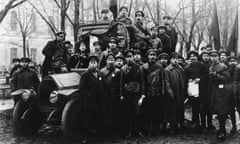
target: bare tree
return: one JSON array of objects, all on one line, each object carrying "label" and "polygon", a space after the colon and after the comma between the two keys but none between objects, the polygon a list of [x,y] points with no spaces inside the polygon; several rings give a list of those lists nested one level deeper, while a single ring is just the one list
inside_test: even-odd
[{"label": "bare tree", "polygon": [[128,16],[132,15],[131,14],[132,9],[133,5],[133,0],[130,0],[130,3]]},{"label": "bare tree", "polygon": [[80,24],[79,15],[80,17],[80,9],[79,11],[80,5],[80,0],[74,0],[75,9],[74,10],[74,15],[75,13],[74,18],[73,30],[74,32],[74,47],[76,50],[76,44],[78,41],[78,36]]},{"label": "bare tree", "polygon": [[17,22],[19,26],[19,28],[22,38],[23,55],[25,57],[29,57],[30,55],[29,51],[29,47],[28,40],[27,40],[33,31],[34,31],[35,27],[34,22],[36,19],[34,19],[34,14],[33,7],[30,12],[25,9],[18,9],[17,16]]},{"label": "bare tree", "polygon": [[1,23],[9,11],[10,10],[22,4],[28,0],[10,0],[6,5],[0,12],[0,23]]},{"label": "bare tree", "polygon": [[160,6],[161,0],[156,0],[157,14],[157,25],[160,25],[161,18],[160,11]]},{"label": "bare tree", "polygon": [[[195,1],[193,0],[189,3],[185,4],[185,1],[183,0],[179,2],[179,9],[177,13],[173,19],[173,22],[176,27],[178,30],[179,35],[182,37],[182,43],[186,43],[185,44],[181,44],[186,46],[186,50],[189,51],[192,45],[197,51],[200,45],[203,40],[203,31],[207,31],[208,26],[202,25],[202,26],[198,24],[198,22],[209,17],[209,13],[208,15],[203,15],[202,13],[208,9],[209,9],[210,2],[206,3],[205,7],[198,7],[198,10],[195,5]],[[187,8],[191,8],[191,13],[192,17],[193,18],[189,19],[184,15],[186,15],[185,10],[189,9]],[[178,17],[182,12],[182,18],[178,18]],[[197,40],[195,39],[195,35],[196,35],[198,39]],[[191,20],[189,21],[187,23],[187,20]],[[204,26],[206,27],[201,27]]]},{"label": "bare tree", "polygon": [[48,25],[54,35],[58,30],[56,26],[52,20],[50,18],[46,10],[44,5],[43,5],[42,1],[40,1],[42,9],[43,9],[43,11],[39,11],[41,10],[35,6],[32,2],[28,1],[29,3],[33,8],[39,15],[44,22]]},{"label": "bare tree", "polygon": [[[83,0],[76,0],[72,1],[75,3],[70,3],[71,0],[68,0],[66,4],[66,6],[65,11],[66,9],[65,17],[71,25],[73,29],[74,43],[75,46],[78,40],[78,36],[80,25],[80,9],[81,11],[82,20],[81,18],[82,22],[84,17],[83,12]],[[57,28],[51,21],[45,9],[44,5],[42,5],[43,11],[45,12],[42,12],[35,6],[31,3],[30,3],[32,6],[37,12],[41,17],[48,25],[54,33],[59,30]],[[69,9],[70,5],[70,4],[74,4],[73,15],[69,15],[67,10]],[[60,3],[56,0],[54,0],[60,10],[62,9],[62,7]],[[65,26],[63,26],[62,14],[61,17],[61,30],[65,30]],[[81,7],[80,5],[81,3]],[[65,25],[65,22],[64,23]]]},{"label": "bare tree", "polygon": [[65,33],[65,23],[66,21],[65,20],[67,16],[69,20],[69,16],[67,15],[67,11],[71,3],[71,0],[61,0],[59,3],[59,0],[54,0],[54,1],[59,8],[61,12],[60,11],[61,15],[60,13],[61,17],[61,21],[60,24],[61,22],[60,27],[61,31],[64,31]]},{"label": "bare tree", "polygon": [[230,36],[231,31],[231,27],[229,26],[232,26],[234,22],[234,19],[236,11],[236,3],[234,2],[230,3],[228,0],[220,0],[216,2],[218,2],[218,6],[222,8],[218,10],[219,14],[219,18],[220,32],[222,40],[221,41],[222,46],[225,50],[227,48],[228,40]]}]

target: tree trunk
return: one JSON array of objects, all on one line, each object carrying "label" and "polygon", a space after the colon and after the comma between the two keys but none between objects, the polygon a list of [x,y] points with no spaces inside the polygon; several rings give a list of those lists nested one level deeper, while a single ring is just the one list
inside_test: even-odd
[{"label": "tree trunk", "polygon": [[97,18],[100,19],[101,15],[100,16],[99,4],[99,0],[96,0],[96,8]]},{"label": "tree trunk", "polygon": [[26,35],[24,34],[22,34],[23,42],[23,57],[26,57]]},{"label": "tree trunk", "polygon": [[61,0],[61,23],[60,27],[61,31],[65,31],[65,24],[66,10],[66,0]]},{"label": "tree trunk", "polygon": [[96,24],[97,20],[96,9],[96,5],[95,0],[93,0],[93,11],[94,21]]},{"label": "tree trunk", "polygon": [[223,28],[222,41],[222,45],[225,50],[227,48],[228,34],[229,23],[230,19],[229,14],[229,6],[226,2],[225,6],[224,19],[223,17],[224,23]]},{"label": "tree trunk", "polygon": [[81,0],[81,20],[83,24],[84,22],[84,0]]},{"label": "tree trunk", "polygon": [[80,8],[79,10],[80,4],[80,0],[74,0],[75,9],[74,12],[74,24],[73,28],[74,32],[74,44],[75,52],[77,50],[76,45],[76,44],[78,41],[78,34],[80,23],[79,22]]},{"label": "tree trunk", "polygon": [[130,17],[131,15],[132,8],[133,4],[133,0],[131,0],[130,3],[128,16]]},{"label": "tree trunk", "polygon": [[189,34],[189,36],[186,46],[187,51],[189,51],[190,50],[193,37],[193,31],[195,26],[197,22],[198,21],[194,21],[191,26]]},{"label": "tree trunk", "polygon": [[193,24],[196,18],[195,11],[195,0],[192,0],[192,22]]},{"label": "tree trunk", "polygon": [[161,18],[160,13],[160,4],[159,0],[156,0],[157,8],[157,25],[160,25]]},{"label": "tree trunk", "polygon": [[193,33],[194,27],[195,23],[194,25],[196,19],[195,6],[195,0],[192,0],[192,26],[190,30],[190,32],[189,41],[187,42],[191,44],[190,45],[188,44],[187,46],[187,50],[189,50],[191,46],[192,38],[194,40],[195,39],[195,35]]}]

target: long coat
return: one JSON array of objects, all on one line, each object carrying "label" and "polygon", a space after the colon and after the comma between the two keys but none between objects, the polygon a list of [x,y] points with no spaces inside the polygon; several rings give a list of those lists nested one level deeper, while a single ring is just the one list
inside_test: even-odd
[{"label": "long coat", "polygon": [[[209,82],[208,91],[208,92],[210,96],[210,109],[212,114],[228,114],[230,113],[232,109],[231,104],[231,98],[233,95],[233,86],[231,83],[230,74],[228,69],[227,66],[221,63],[217,63],[219,64],[212,65],[210,68]],[[216,72],[216,74],[211,74],[212,72]]]},{"label": "long coat", "polygon": [[143,68],[144,75],[145,89],[146,97],[143,102],[143,106],[142,108],[144,117],[149,120],[158,121],[162,120],[162,114],[163,116],[162,110],[163,112],[163,105],[162,107],[163,102],[164,84],[164,72],[163,68],[159,65],[155,63],[154,64],[146,63],[142,66]]},{"label": "long coat", "polygon": [[191,79],[193,79],[193,80],[197,78],[201,79],[200,80],[199,85],[199,96],[200,102],[201,104],[205,103],[204,99],[206,96],[206,91],[207,87],[206,87],[208,84],[205,77],[208,77],[209,71],[209,70],[203,63],[199,62],[195,63],[192,63],[186,66],[185,69],[185,78],[187,81]]},{"label": "long coat", "polygon": [[235,71],[233,77],[234,89],[234,93],[236,97],[236,99],[240,100],[240,64],[238,64],[235,69]]},{"label": "long coat", "polygon": [[84,131],[88,131],[86,130],[91,126],[97,126],[101,121],[101,99],[104,94],[105,94],[104,89],[102,82],[102,78],[100,76],[99,71],[95,77],[92,72],[88,71],[86,71],[81,77],[79,87],[80,100],[81,98],[83,103],[84,119],[84,127],[85,125]]},{"label": "long coat", "polygon": [[182,123],[183,123],[184,117],[184,105],[185,93],[185,89],[186,83],[185,85],[184,70],[179,66],[174,66],[170,64],[170,65],[165,68],[165,85],[166,93],[164,99],[164,118],[165,122],[169,122],[173,124]]},{"label": "long coat", "polygon": [[101,101],[102,105],[101,110],[102,108],[102,114],[103,124],[108,125],[114,125],[119,124],[120,112],[120,78],[121,74],[119,69],[114,68],[112,69],[105,67],[104,67],[100,72],[104,86],[106,93],[102,98]]},{"label": "long coat", "polygon": [[203,107],[202,108],[203,112],[209,112],[210,102],[210,96],[209,96],[207,91],[209,83],[209,70],[210,64],[203,61],[200,62],[202,63],[204,67],[203,69],[205,69],[207,74],[204,77],[203,75],[200,82],[200,86],[199,88],[200,94],[199,99],[200,97],[200,103],[201,103]]},{"label": "long coat", "polygon": [[138,105],[138,101],[140,98],[141,94],[144,94],[144,87],[143,74],[142,70],[140,66],[134,63],[130,65],[127,64],[122,67],[121,87],[120,94],[124,97],[123,104],[123,110],[126,115],[125,116],[126,119],[128,120],[136,118],[140,113],[140,108]]}]

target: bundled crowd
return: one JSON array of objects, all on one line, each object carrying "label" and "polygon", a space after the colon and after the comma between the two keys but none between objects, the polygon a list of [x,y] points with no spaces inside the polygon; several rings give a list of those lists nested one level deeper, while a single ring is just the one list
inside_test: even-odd
[{"label": "bundled crowd", "polygon": [[[145,136],[157,135],[162,132],[173,134],[184,128],[184,108],[185,104],[189,104],[192,108],[192,121],[195,128],[201,132],[205,133],[214,131],[215,127],[212,124],[212,115],[216,114],[220,123],[220,128],[218,132],[218,137],[223,139],[226,135],[225,122],[230,115],[233,125],[232,132],[236,133],[235,108],[239,111],[240,105],[239,89],[240,77],[240,65],[238,65],[238,58],[234,56],[228,56],[227,51],[215,51],[210,45],[203,47],[200,56],[198,52],[190,51],[186,59],[174,51],[177,40],[177,35],[174,29],[169,22],[172,19],[168,16],[164,16],[164,26],[153,27],[149,33],[144,27],[142,20],[144,17],[144,13],[140,11],[136,11],[136,23],[133,24],[131,19],[127,17],[127,8],[123,6],[120,10],[120,15],[117,20],[129,25],[134,25],[137,40],[135,44],[132,44],[132,48],[122,51],[118,49],[118,38],[111,37],[106,47],[102,46],[101,41],[97,41],[93,43],[94,53],[90,53],[88,46],[82,41],[77,44],[74,52],[72,45],[69,41],[65,41],[65,33],[61,32],[56,34],[56,40],[48,42],[43,51],[45,58],[42,69],[43,78],[50,73],[59,73],[71,71],[72,68],[87,68],[87,70],[81,77],[79,88],[79,96],[84,102],[84,124],[83,132],[85,140],[90,134],[92,129],[97,130],[97,133],[107,136],[111,136],[122,135],[128,137],[135,135],[142,137]],[[12,86],[18,87],[17,81],[22,83],[20,73],[25,69],[21,69],[13,74]],[[24,81],[32,84],[24,84],[23,88],[28,88],[29,85],[33,86],[31,81]],[[36,78],[32,74],[30,78]],[[104,9],[103,13],[109,12]]]}]

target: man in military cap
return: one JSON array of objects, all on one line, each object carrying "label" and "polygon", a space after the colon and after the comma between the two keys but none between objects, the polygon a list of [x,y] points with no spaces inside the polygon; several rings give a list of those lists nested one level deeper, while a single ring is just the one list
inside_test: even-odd
[{"label": "man in military cap", "polygon": [[178,38],[178,37],[177,33],[175,29],[172,25],[172,18],[169,16],[164,16],[163,19],[164,26],[166,27],[166,32],[168,36],[169,36],[171,40],[171,44],[170,53],[175,51],[176,46]]},{"label": "man in military cap", "polygon": [[[205,75],[201,77],[201,87],[199,87],[200,95],[201,95],[200,98],[201,106],[200,104],[201,122],[201,132],[206,134],[207,130],[211,131],[213,127],[212,124],[212,115],[210,113],[210,106],[209,101],[210,103],[210,97],[207,93],[206,89],[208,88],[209,76],[210,59],[209,52],[208,52],[205,50],[203,50],[200,55],[200,57],[199,62],[205,67],[202,69],[207,70]],[[207,119],[207,123],[206,121]]]},{"label": "man in military cap", "polygon": [[49,41],[45,47],[44,48],[42,52],[45,57],[45,59],[43,63],[42,70],[42,75],[43,77],[47,76],[49,72],[57,73],[66,72],[68,71],[66,65],[67,67],[67,50],[64,45],[65,37],[65,32],[59,32],[55,34],[56,39],[52,41]]},{"label": "man in military cap", "polygon": [[160,53],[158,57],[158,59],[157,63],[159,64],[164,68],[166,68],[168,66],[169,56],[167,53]]},{"label": "man in military cap", "polygon": [[209,68],[210,66],[210,59],[209,52],[208,52],[205,50],[206,51],[202,51],[200,55],[200,62],[202,62],[205,66]]},{"label": "man in military cap", "polygon": [[163,121],[162,117],[163,115],[163,104],[164,84],[164,70],[161,66],[157,64],[157,51],[154,49],[149,49],[147,52],[148,62],[144,64],[143,65],[143,71],[145,87],[145,93],[146,97],[142,97],[139,101],[139,105],[143,105],[143,113],[145,120],[146,124],[147,122],[148,135],[155,135],[160,132],[160,125]]},{"label": "man in military cap", "polygon": [[150,37],[150,34],[147,29],[146,24],[144,22],[144,15],[143,11],[136,11],[135,14],[135,26],[134,24],[136,39],[138,41],[145,41],[147,44]]},{"label": "man in military cap", "polygon": [[[231,133],[233,133],[233,134],[237,132],[237,126],[236,121],[235,108],[238,108],[238,99],[236,94],[235,92],[232,98],[232,109],[231,118],[233,127],[232,128]],[[235,56],[232,56],[228,57],[228,65],[231,79],[231,83],[234,84],[234,76],[236,71],[236,67],[238,64],[238,58]],[[237,109],[237,112],[239,112],[239,109]]]},{"label": "man in military cap", "polygon": [[125,59],[123,55],[122,54],[118,54],[117,56],[116,54],[115,63],[116,69],[117,67],[120,71],[122,67],[125,63]]},{"label": "man in military cap", "polygon": [[94,128],[98,131],[99,130],[101,114],[101,100],[105,93],[103,84],[102,83],[102,78],[100,74],[98,69],[98,65],[99,61],[97,56],[93,55],[89,55],[89,60],[88,71],[84,72],[81,78],[79,86],[79,95],[83,102],[84,115],[83,118],[84,118],[83,123],[83,143],[86,143],[89,135],[90,135],[90,128]]},{"label": "man in military cap", "polygon": [[178,64],[178,60],[179,54],[175,52],[172,52],[170,56],[170,63],[165,69],[165,86],[166,92],[164,99],[164,119],[167,129],[167,131],[171,134],[175,134],[180,126],[180,128],[184,128],[184,102],[186,94],[185,90],[186,86],[185,81],[185,76],[183,68]]},{"label": "man in military cap", "polygon": [[228,52],[223,50],[219,52],[220,56],[220,62],[223,63],[228,66]]},{"label": "man in military cap", "polygon": [[123,113],[123,127],[126,133],[126,136],[129,137],[135,134],[135,135],[142,136],[141,129],[142,126],[140,116],[140,108],[138,104],[139,100],[145,97],[144,92],[144,81],[143,74],[142,70],[140,66],[134,62],[134,56],[133,58],[134,52],[131,50],[125,51],[126,63],[122,68],[121,87],[121,95],[120,99],[122,100]]},{"label": "man in military cap", "polygon": [[227,66],[224,64],[220,62],[220,55],[218,51],[213,50],[210,54],[212,64],[211,65],[209,69],[210,71],[209,80],[208,93],[210,96],[210,110],[211,114],[217,114],[218,116],[220,127],[218,135],[218,138],[222,139],[225,138],[226,134],[226,130],[225,125],[227,117],[227,115],[231,114],[232,110],[231,99],[233,92],[230,78],[230,74]]},{"label": "man in military cap", "polygon": [[167,34],[166,32],[167,30],[166,26],[162,26],[164,25],[158,27],[158,36],[161,40],[162,44],[162,51],[160,51],[168,54],[168,55],[172,52],[171,47],[171,39]]},{"label": "man in military cap", "polygon": [[[12,78],[11,83],[11,87],[12,91],[20,89],[33,89],[36,93],[38,90],[38,88],[40,81],[36,72],[30,68],[29,69],[29,64],[31,60],[28,58],[24,57],[20,59],[21,68],[17,71],[14,72]],[[17,100],[15,98],[14,100],[15,104]]]},{"label": "man in military cap", "polygon": [[188,93],[188,95],[192,109],[192,119],[194,126],[196,129],[197,130],[202,130],[206,128],[205,121],[205,115],[201,115],[201,118],[199,117],[201,112],[201,108],[203,105],[203,97],[205,97],[206,96],[202,94],[206,94],[203,92],[206,91],[206,87],[204,90],[203,87],[205,87],[205,83],[202,80],[203,77],[208,75],[208,68],[203,65],[205,64],[200,63],[199,60],[199,54],[195,51],[190,51],[188,55],[188,59],[190,63],[184,68],[185,72],[185,78],[188,83],[188,87],[190,90],[190,84],[197,84],[199,93],[197,94]]},{"label": "man in military cap", "polygon": [[101,57],[100,62],[100,69],[104,67],[106,64],[106,57],[109,53],[113,53],[116,57],[117,54],[119,54],[118,46],[118,42],[117,38],[113,37],[111,37],[108,43],[108,46],[106,50],[102,52],[102,56],[99,57]]},{"label": "man in military cap", "polygon": [[119,134],[120,126],[120,78],[121,74],[120,69],[116,68],[115,65],[115,55],[111,53],[109,53],[106,57],[106,66],[100,70],[100,72],[104,86],[106,93],[107,94],[103,96],[101,102],[102,108],[102,120],[104,127],[103,131],[104,131],[105,136],[116,136]]},{"label": "man in military cap", "polygon": [[128,17],[128,8],[126,6],[122,6],[121,8],[120,6],[119,13],[119,17],[117,19],[118,22],[122,22],[124,24],[128,26],[133,24],[132,20]]}]

